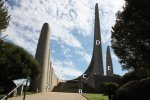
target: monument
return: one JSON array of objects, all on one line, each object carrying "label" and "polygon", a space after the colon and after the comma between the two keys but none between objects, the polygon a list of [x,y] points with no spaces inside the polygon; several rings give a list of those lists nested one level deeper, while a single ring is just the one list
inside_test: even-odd
[{"label": "monument", "polygon": [[61,88],[63,88],[63,92],[73,92],[78,91],[79,88],[79,92],[102,92],[103,82],[112,82],[117,80],[113,77],[113,69],[111,56],[109,46],[107,48],[106,66],[107,65],[106,71],[107,75],[104,75],[103,63],[102,46],[101,38],[100,25],[99,15],[98,4],[96,4],[95,7],[95,15],[94,32],[94,41],[92,57],[90,64],[87,70],[79,77],[73,80],[67,81],[63,84]]},{"label": "monument", "polygon": [[106,65],[106,74],[108,75],[104,75],[103,63],[102,46],[101,38],[100,25],[99,15],[98,4],[96,4],[95,7],[95,13],[94,32],[94,41],[92,57],[91,61],[87,70],[83,73],[84,74],[73,80],[67,81],[66,82],[59,80],[58,79],[55,75],[53,68],[51,67],[50,56],[50,29],[48,24],[46,23],[43,25],[37,47],[35,58],[39,63],[42,70],[40,76],[40,77],[38,80],[34,81],[34,89],[38,90],[38,92],[47,92],[51,91],[58,92],[78,92],[78,89],[87,89],[87,87],[97,92],[101,92],[102,90],[103,81],[104,82],[110,82],[118,80],[114,78],[112,61],[111,56],[109,45],[107,48]]}]

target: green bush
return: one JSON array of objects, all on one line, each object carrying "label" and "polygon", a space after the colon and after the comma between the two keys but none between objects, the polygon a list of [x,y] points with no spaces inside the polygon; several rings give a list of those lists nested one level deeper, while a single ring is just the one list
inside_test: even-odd
[{"label": "green bush", "polygon": [[131,81],[125,84],[119,88],[116,92],[113,97],[113,100],[150,100],[150,78],[146,78],[148,79],[143,79],[139,81],[138,80],[134,81]]},{"label": "green bush", "polygon": [[35,59],[34,59],[32,55],[27,52],[22,48],[11,43],[3,42],[0,48],[0,81],[1,79],[0,84],[0,86],[1,88],[6,87],[8,87],[9,84],[6,83],[9,82],[13,80],[18,79],[30,77],[32,79],[36,78],[36,76],[37,78],[40,72],[40,68],[39,65]]},{"label": "green bush", "polygon": [[144,68],[142,69],[135,70],[125,74],[122,79],[122,83],[124,84],[130,81],[136,80],[140,80],[146,78],[148,78],[150,75],[150,69],[146,68],[148,69]]}]

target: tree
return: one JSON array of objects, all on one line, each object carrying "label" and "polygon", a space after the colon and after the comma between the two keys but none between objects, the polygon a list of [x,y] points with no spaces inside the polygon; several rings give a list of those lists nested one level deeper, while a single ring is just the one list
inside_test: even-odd
[{"label": "tree", "polygon": [[150,77],[150,69],[137,69],[139,70],[132,71],[125,74],[122,79],[122,83],[124,84],[130,81],[137,80],[145,79],[146,78]]},{"label": "tree", "polygon": [[150,13],[150,0],[125,0],[126,2],[125,7],[124,5],[123,10],[121,13],[120,10],[117,14],[117,18],[116,23],[112,28],[112,32],[111,41],[112,47],[115,53],[118,57],[120,60],[121,65],[122,63],[122,68],[125,69],[131,69],[135,70],[145,68],[150,68]]},{"label": "tree", "polygon": [[[18,46],[11,44],[12,43],[3,42],[2,47],[1,49],[0,47],[0,84],[1,88],[4,88],[9,86],[11,84],[6,84],[11,82],[10,81],[17,79],[26,78],[29,76],[32,79],[34,79],[39,76],[37,75],[40,73],[40,69],[39,65],[35,59],[34,61],[34,58],[27,52],[22,48]],[[9,90],[7,89],[8,91],[6,92],[9,92]]]},{"label": "tree", "polygon": [[119,84],[118,84],[114,82],[105,82],[103,83],[105,95],[108,95],[108,99],[111,100],[112,100],[112,96],[119,87]]},{"label": "tree", "polygon": [[117,90],[113,96],[113,100],[150,100],[150,94],[149,96],[150,92],[150,78],[146,78],[146,79],[131,81],[123,85]]},{"label": "tree", "polygon": [[8,15],[8,12],[7,7],[4,6],[4,2],[5,4],[4,0],[0,0],[0,45],[2,42],[2,35],[1,37],[2,33],[1,32],[5,30],[7,27],[9,23],[10,19],[10,15]]}]

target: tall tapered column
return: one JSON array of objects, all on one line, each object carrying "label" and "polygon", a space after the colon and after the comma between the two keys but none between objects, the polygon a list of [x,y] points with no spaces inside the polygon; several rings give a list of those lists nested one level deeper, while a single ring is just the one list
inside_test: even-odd
[{"label": "tall tapered column", "polygon": [[99,15],[98,4],[96,4],[95,7],[95,22],[94,26],[95,24],[94,29],[94,40],[93,53],[90,65],[89,66],[85,73],[85,74],[92,75],[93,75],[93,74],[102,76],[104,75],[103,68],[103,63],[102,50],[102,46],[101,37],[100,28]]},{"label": "tall tapered column", "polygon": [[39,63],[41,68],[41,71],[40,78],[37,83],[37,88],[39,92],[46,92],[47,80],[47,72],[49,64],[49,56],[51,55],[49,55],[50,39],[50,29],[48,23],[45,23],[42,28],[40,36],[37,47],[35,58]]},{"label": "tall tapered column", "polygon": [[85,74],[89,77],[85,80],[85,84],[86,83],[91,87],[95,89],[99,89],[96,87],[100,87],[100,86],[102,83],[102,81],[101,81],[104,74],[103,69],[103,63],[102,48],[101,35],[100,30],[100,26],[99,15],[98,4],[96,4],[95,7],[95,17],[94,32],[94,40],[93,53],[92,58],[90,64],[88,68],[85,72],[84,74]]},{"label": "tall tapered column", "polygon": [[109,45],[107,48],[106,61],[106,72],[107,76],[113,76],[113,67],[111,55]]},{"label": "tall tapered column", "polygon": [[94,43],[93,58],[91,59],[94,59],[94,69],[95,73],[102,76],[103,74],[104,76],[103,67],[103,63],[102,48],[101,35],[100,28],[100,24],[99,15],[98,2],[95,6],[95,19],[94,34]]}]

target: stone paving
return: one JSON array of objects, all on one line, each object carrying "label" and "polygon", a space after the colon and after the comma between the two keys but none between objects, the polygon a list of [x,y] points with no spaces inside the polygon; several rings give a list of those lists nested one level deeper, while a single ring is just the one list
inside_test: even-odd
[{"label": "stone paving", "polygon": [[[30,95],[26,95],[26,100],[88,100],[80,94],[76,93],[67,93],[53,92],[47,92],[45,93],[39,93]],[[23,100],[23,96],[21,96],[17,97],[10,98],[7,100]]]}]

